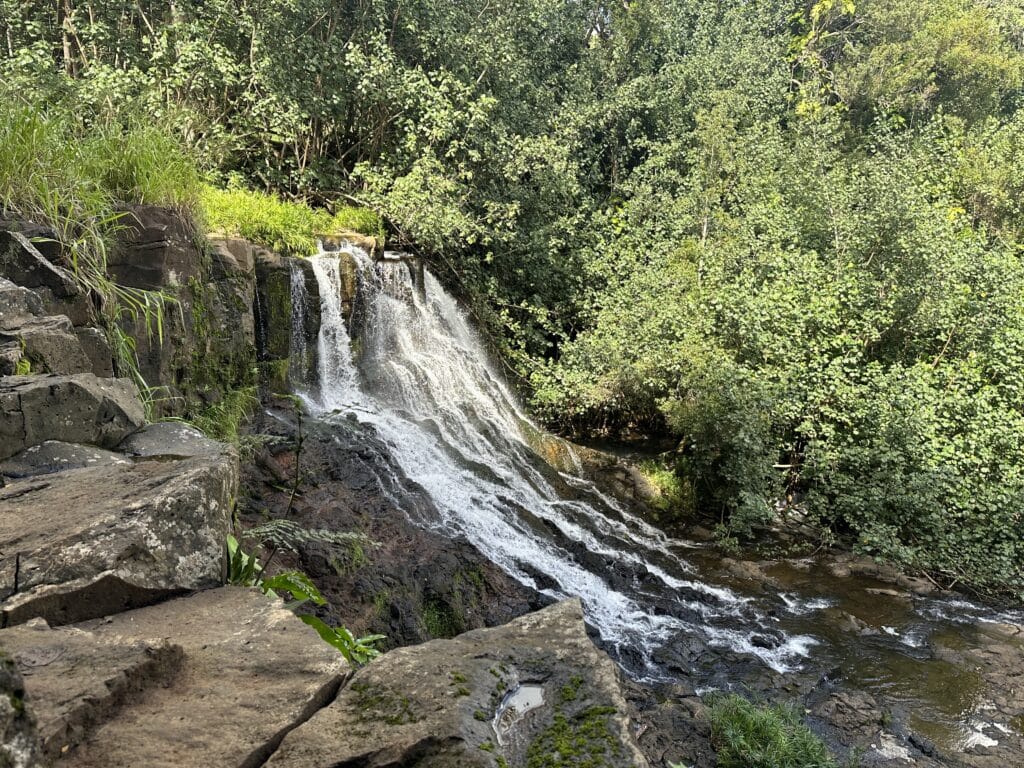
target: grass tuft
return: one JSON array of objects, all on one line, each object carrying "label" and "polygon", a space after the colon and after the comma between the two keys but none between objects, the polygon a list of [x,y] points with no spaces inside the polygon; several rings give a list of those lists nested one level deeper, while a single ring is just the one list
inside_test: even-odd
[{"label": "grass tuft", "polygon": [[717,751],[719,768],[836,768],[836,763],[823,742],[806,727],[795,708],[784,705],[757,705],[739,695],[732,694],[713,697],[709,701],[712,726],[712,738]]}]

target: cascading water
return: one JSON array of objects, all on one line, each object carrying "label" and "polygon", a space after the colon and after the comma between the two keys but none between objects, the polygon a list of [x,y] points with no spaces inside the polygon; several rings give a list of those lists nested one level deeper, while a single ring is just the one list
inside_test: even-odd
[{"label": "cascading water", "polygon": [[[374,472],[384,495],[413,481],[434,503],[421,505],[392,500],[417,523],[451,537],[464,537],[489,559],[524,584],[552,597],[579,596],[604,645],[634,677],[649,680],[687,680],[700,690],[751,683],[763,690],[779,683],[769,668],[826,693],[838,669],[844,685],[869,692],[882,706],[909,709],[948,750],[959,751],[1004,740],[1014,727],[1013,712],[1004,708],[996,715],[977,678],[929,650],[933,643],[974,644],[979,626],[1002,622],[1024,628],[1024,616],[1015,611],[1001,613],[967,601],[897,594],[884,582],[838,576],[811,560],[775,562],[758,582],[697,545],[667,538],[583,479],[554,470],[531,449],[539,434],[489,362],[483,345],[454,300],[430,273],[392,252],[376,262],[360,249],[343,245],[344,254],[324,251],[310,260],[321,299],[315,382],[301,379],[307,406],[325,423],[352,418],[375,431],[389,456]],[[293,275],[295,313],[315,311],[302,282]],[[342,304],[342,284],[358,272],[358,289],[354,308]],[[293,314],[293,334],[312,327]],[[351,434],[350,423],[337,432]]]},{"label": "cascading water", "polygon": [[289,265],[291,306],[290,322],[291,326],[290,341],[289,377],[291,381],[305,383],[307,379],[308,356],[305,324],[308,311],[308,299],[305,282],[305,276],[302,269],[296,260]]},{"label": "cascading water", "polygon": [[[357,384],[357,372],[353,364],[349,335],[345,323],[341,302],[342,290],[341,269],[338,253],[313,258],[313,267],[319,289],[320,299],[321,324],[317,342],[318,348],[318,396],[320,409],[326,411],[338,409],[355,403],[360,399]],[[349,253],[355,255],[359,249],[350,249]],[[359,252],[362,257],[366,259],[364,252]]]},{"label": "cascading water", "polygon": [[636,675],[662,677],[654,657],[658,648],[683,633],[699,633],[712,643],[755,655],[777,671],[790,668],[813,641],[802,635],[785,636],[743,598],[726,589],[703,584],[680,554],[688,545],[670,540],[583,480],[551,470],[530,448],[528,434],[536,431],[490,364],[482,344],[453,299],[430,273],[423,270],[424,285],[416,286],[416,273],[403,259],[391,258],[373,264],[363,252],[348,250],[360,265],[360,355],[357,368],[341,306],[338,255],[324,252],[311,260],[321,294],[321,328],[319,338],[319,393],[309,404],[326,417],[332,411],[352,413],[362,422],[373,424],[406,475],[427,490],[443,517],[438,524],[448,536],[463,536],[517,580],[553,597],[580,596],[589,620],[605,642]]}]

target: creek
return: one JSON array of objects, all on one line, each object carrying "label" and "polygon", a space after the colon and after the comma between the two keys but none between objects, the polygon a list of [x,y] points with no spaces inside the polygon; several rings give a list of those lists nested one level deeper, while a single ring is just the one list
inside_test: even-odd
[{"label": "creek", "polygon": [[[316,346],[316,364],[299,391],[313,414],[328,424],[352,419],[373,429],[403,473],[430,496],[437,513],[412,521],[451,538],[463,538],[516,580],[552,598],[579,595],[596,638],[634,680],[654,685],[686,680],[698,691],[745,688],[760,692],[788,687],[811,708],[837,689],[867,693],[901,740],[878,749],[878,756],[898,760],[931,751],[945,764],[975,765],[974,756],[1009,750],[1006,765],[1022,764],[1021,695],[998,689],[1010,683],[985,667],[985,659],[1000,653],[1024,666],[1023,615],[954,596],[914,595],[868,577],[834,576],[827,563],[809,560],[757,564],[754,576],[739,574],[703,543],[671,538],[575,472],[557,470],[536,453],[540,432],[517,403],[464,312],[429,270],[399,253],[375,260],[357,248],[342,246],[343,253],[325,250],[311,259],[320,299],[312,302],[301,279],[292,279],[293,333],[302,337],[306,312],[320,311],[318,339],[294,338],[293,349]],[[358,289],[350,312],[343,306],[341,256],[356,263]]]}]

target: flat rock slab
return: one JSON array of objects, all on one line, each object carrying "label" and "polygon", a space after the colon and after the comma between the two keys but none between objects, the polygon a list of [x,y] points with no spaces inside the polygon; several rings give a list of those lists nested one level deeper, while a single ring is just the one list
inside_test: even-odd
[{"label": "flat rock slab", "polygon": [[266,765],[278,768],[417,766],[423,768],[526,766],[589,766],[593,768],[645,768],[649,765],[634,743],[615,664],[587,638],[580,601],[571,599],[520,618],[498,628],[477,630],[449,639],[393,650],[358,672],[334,702],[287,736]]},{"label": "flat rock slab", "polygon": [[51,440],[31,447],[5,461],[0,462],[0,476],[13,479],[19,479],[65,471],[71,469],[109,465],[131,465],[132,461],[123,455],[92,446]]},{"label": "flat rock slab", "polygon": [[44,754],[52,759],[76,745],[97,726],[110,718],[117,710],[149,687],[167,685],[182,667],[183,655],[181,647],[164,641],[129,638],[71,628],[50,629],[41,619],[25,625],[0,631],[0,649],[14,659],[23,678],[27,705],[37,719],[39,737]]},{"label": "flat rock slab", "polygon": [[144,411],[136,386],[129,379],[102,379],[89,372],[71,376],[47,375],[10,376],[0,378],[0,459],[5,459],[31,446],[50,440],[92,444],[111,449],[144,423]]},{"label": "flat rock slab", "polygon": [[180,457],[216,456],[224,451],[224,444],[206,437],[202,432],[186,424],[178,422],[158,422],[147,426],[128,436],[118,447],[119,451],[130,456],[139,457]]},{"label": "flat rock slab", "polygon": [[219,455],[177,460],[154,459],[89,467],[17,480],[0,489],[0,606],[6,627],[38,616],[57,626],[146,605],[181,592],[222,584],[225,546],[238,475],[237,456],[227,449]]},{"label": "flat rock slab", "polygon": [[83,625],[98,637],[120,642],[161,640],[184,649],[182,669],[168,686],[148,691],[141,700],[120,710],[113,719],[95,731],[85,744],[65,755],[60,764],[80,768],[254,768],[263,764],[285,734],[333,699],[349,670],[341,656],[276,600],[250,588],[224,587]]}]

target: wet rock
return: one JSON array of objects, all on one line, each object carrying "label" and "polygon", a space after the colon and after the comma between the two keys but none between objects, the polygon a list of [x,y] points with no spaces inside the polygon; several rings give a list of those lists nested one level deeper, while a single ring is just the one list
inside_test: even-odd
[{"label": "wet rock", "polygon": [[814,714],[841,731],[849,738],[875,738],[880,731],[883,723],[882,710],[878,702],[869,694],[859,691],[840,691],[833,694],[815,708]]},{"label": "wet rock", "polygon": [[25,701],[25,686],[21,675],[12,657],[4,651],[0,645],[0,765],[12,768],[43,768],[44,759],[37,731],[36,721]]},{"label": "wet rock", "polygon": [[777,582],[765,573],[765,568],[773,564],[766,562],[757,562],[746,560],[736,560],[729,557],[725,557],[720,560],[722,566],[730,573],[742,579],[764,586],[768,585],[777,586]]},{"label": "wet rock", "polygon": [[0,631],[0,648],[13,657],[25,682],[26,702],[38,721],[38,732],[45,755],[52,760],[77,745],[99,725],[111,718],[116,711],[145,689],[166,685],[181,668],[183,655],[181,647],[158,640],[145,640],[67,628],[50,629],[43,620],[38,619],[22,626]]},{"label": "wet rock", "polygon": [[689,684],[658,685],[653,688],[628,681],[624,686],[624,693],[631,707],[638,744],[652,766],[680,764],[693,768],[713,768],[716,762],[714,751],[711,747],[711,726],[705,706]]},{"label": "wet rock", "polygon": [[0,589],[5,597],[0,606],[6,627],[40,616],[52,624],[64,624],[144,605],[183,591],[214,586],[222,582],[225,538],[230,528],[231,506],[237,487],[237,458],[228,451],[218,456],[175,460],[151,460],[89,467],[12,481],[0,490]]},{"label": "wet rock", "polygon": [[112,447],[144,423],[143,408],[135,385],[127,379],[101,379],[90,373],[82,373],[71,376],[48,375],[10,376],[0,379],[0,459],[8,458],[26,448],[52,439]]},{"label": "wet rock", "polygon": [[144,427],[128,436],[118,447],[119,451],[132,457],[153,457],[178,458],[219,456],[225,452],[224,444],[206,437],[201,431],[184,423],[176,422],[158,422]]},{"label": "wet rock", "polygon": [[86,354],[68,318],[62,314],[29,319],[12,330],[0,332],[0,343],[11,341],[17,342],[32,365],[33,372],[40,372],[70,375],[80,373],[93,372],[93,365],[91,360]]},{"label": "wet rock", "polygon": [[128,465],[132,463],[122,455],[92,446],[56,441],[47,441],[42,444],[30,447],[13,457],[0,463],[0,475],[14,479],[26,478],[55,473],[71,469],[104,465]]},{"label": "wet rock", "polygon": [[568,600],[500,627],[473,631],[457,637],[393,651],[358,672],[333,703],[287,736],[266,765],[276,768],[350,765],[439,767],[518,765],[551,755],[557,748],[591,760],[591,764],[646,766],[647,762],[634,741],[615,663],[595,648],[587,636],[579,600]]},{"label": "wet rock", "polygon": [[429,530],[439,514],[422,489],[406,480],[370,428],[348,422],[326,426],[309,417],[303,419],[303,440],[298,462],[302,482],[294,501],[290,494],[296,468],[294,412],[273,406],[258,415],[253,428],[269,438],[266,454],[245,465],[239,515],[244,524],[253,525],[284,515],[305,528],[362,533],[365,539],[345,547],[314,541],[302,542],[299,554],[277,554],[281,567],[299,568],[311,576],[330,604],[320,615],[327,621],[347,626],[360,634],[385,633],[389,646],[418,643],[476,628],[501,624],[548,604],[552,600],[516,582],[464,539],[453,539]]},{"label": "wet rock", "polygon": [[152,688],[141,700],[119,710],[82,745],[68,753],[60,763],[71,768],[177,768],[184,766],[251,768],[263,765],[285,734],[333,699],[349,670],[339,653],[323,642],[278,601],[249,588],[224,587],[82,625],[100,641],[144,644],[154,637],[183,650],[180,670],[167,686]]},{"label": "wet rock", "polygon": [[[304,386],[311,380],[317,365],[317,338],[320,326],[320,306],[319,285],[308,259],[277,257],[273,259],[263,258],[257,252],[256,269],[256,335],[259,357],[270,391],[275,392],[290,391]],[[306,309],[301,313],[303,346],[293,349],[293,281],[297,278],[301,281]],[[355,293],[355,267],[350,270],[350,293],[342,296],[344,310],[347,300],[349,309]]]}]

